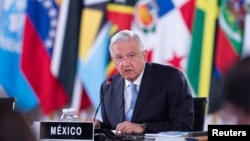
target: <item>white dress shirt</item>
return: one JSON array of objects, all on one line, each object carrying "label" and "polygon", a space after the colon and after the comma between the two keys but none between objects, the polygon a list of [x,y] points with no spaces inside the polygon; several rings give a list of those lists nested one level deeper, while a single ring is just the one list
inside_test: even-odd
[{"label": "white dress shirt", "polygon": [[[125,85],[124,94],[125,106],[124,104],[125,109],[125,113],[127,113],[130,107],[132,95],[130,86],[131,82],[127,80],[125,80]],[[139,90],[141,82],[142,77],[144,70],[143,70],[139,77],[132,83],[136,84],[136,89],[138,93],[139,91]]]}]

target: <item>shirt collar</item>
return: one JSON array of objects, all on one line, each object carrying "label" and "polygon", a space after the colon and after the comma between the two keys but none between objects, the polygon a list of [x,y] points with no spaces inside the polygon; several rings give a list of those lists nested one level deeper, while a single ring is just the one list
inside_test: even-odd
[{"label": "shirt collar", "polygon": [[[145,66],[144,68],[139,76],[133,83],[137,85],[138,86],[140,86],[142,78],[142,76],[144,72]],[[131,82],[125,79],[125,81],[126,89],[130,84]]]}]

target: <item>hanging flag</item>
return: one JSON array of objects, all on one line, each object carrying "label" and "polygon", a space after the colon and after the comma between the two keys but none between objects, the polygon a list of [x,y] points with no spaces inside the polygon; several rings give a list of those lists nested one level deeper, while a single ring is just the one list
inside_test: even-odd
[{"label": "hanging flag", "polygon": [[[134,6],[136,2],[132,0],[127,0],[126,2],[122,3],[108,3],[106,9],[107,19],[111,24],[111,26],[110,37],[114,35],[118,31],[126,29],[131,30],[132,21],[134,18],[134,14],[133,16],[134,10]],[[109,77],[119,72],[116,69],[113,61],[111,60],[110,59],[107,67],[106,70],[106,76]]]},{"label": "hanging flag", "polygon": [[107,4],[107,20],[112,23],[112,24],[114,31],[111,31],[114,33],[120,30],[129,29],[131,28],[131,23],[133,19],[134,6],[135,2],[131,3],[132,2],[127,2],[122,4],[118,3],[111,3]]},{"label": "hanging flag", "polygon": [[16,102],[15,108],[22,113],[26,113],[31,111],[34,108],[38,106],[39,102],[32,88],[29,84],[22,72],[20,67],[20,63],[22,51],[22,40],[24,23],[26,10],[26,0],[11,1],[7,0],[1,0],[0,3],[0,67],[1,65],[0,74],[0,85],[5,94],[10,97],[16,97],[17,101]]},{"label": "hanging flag", "polygon": [[85,0],[84,7],[82,14],[80,33],[80,37],[78,57],[78,67],[77,71],[79,75],[81,81],[83,85],[94,108],[96,109],[100,101],[99,97],[100,97],[99,93],[100,89],[99,89],[101,84],[106,78],[105,73],[109,58],[108,47],[109,40],[110,36],[109,34],[111,25],[105,18],[105,14],[107,2],[103,2],[103,0],[99,0],[92,3]]},{"label": "hanging flag", "polygon": [[210,89],[211,91],[209,95],[210,101],[212,104],[209,105],[209,113],[213,112],[214,111],[219,107],[220,101],[220,94],[219,96],[221,86],[222,84],[222,78],[233,65],[241,59],[241,57],[243,46],[244,16],[245,18],[244,0],[230,0],[226,1],[220,1],[219,10],[218,21],[218,25],[216,35],[216,39],[214,55],[214,65],[212,75],[211,87]]},{"label": "hanging flag", "polygon": [[244,15],[243,8],[243,1],[241,0],[230,0],[226,1],[221,1],[219,13],[219,24],[217,34],[217,38],[215,54],[215,65],[217,74],[221,76],[225,75],[226,73],[232,65],[239,61],[242,50],[243,36]]},{"label": "hanging flag", "polygon": [[148,60],[156,63],[171,65],[181,70],[185,73],[186,69],[186,63],[189,56],[190,43],[191,37],[191,28],[193,16],[194,8],[194,0],[184,0],[180,1],[172,0],[159,0],[157,1],[139,0],[135,6],[134,14],[134,18],[132,28],[136,32],[141,34],[144,40],[146,48],[149,52]]},{"label": "hanging flag", "polygon": [[196,9],[195,12],[194,24],[193,25],[192,40],[191,47],[189,55],[187,71],[187,76],[192,88],[195,95],[201,97],[207,97],[209,96],[210,88],[211,76],[213,56],[214,43],[214,39],[216,26],[217,12],[218,14],[217,0],[197,0],[195,4]]},{"label": "hanging flag", "polygon": [[56,28],[58,12],[58,8],[54,0],[48,0],[44,1],[40,0],[28,0],[27,7],[27,12],[25,22],[23,41],[22,47],[23,47],[21,59],[21,68],[25,76],[28,80],[39,100],[40,105],[44,114],[48,114],[55,110],[56,110],[68,103],[68,97],[65,91],[60,83],[52,74],[50,68],[51,60],[51,56],[53,49]]},{"label": "hanging flag", "polygon": [[60,13],[58,22],[58,26],[56,36],[54,52],[53,52],[51,68],[54,76],[59,79],[66,91],[68,95],[71,100],[71,104],[70,107],[74,108],[78,111],[87,107],[91,105],[90,101],[87,96],[84,90],[79,78],[76,73],[78,53],[80,26],[81,15],[83,7],[83,2],[80,0],[63,0],[60,9]]}]

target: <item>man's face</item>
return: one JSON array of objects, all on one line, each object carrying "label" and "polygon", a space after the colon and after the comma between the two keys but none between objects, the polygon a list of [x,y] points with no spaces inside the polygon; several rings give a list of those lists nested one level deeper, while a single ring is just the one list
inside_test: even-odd
[{"label": "man's face", "polygon": [[146,62],[147,55],[147,51],[141,51],[138,46],[137,48],[137,44],[134,40],[131,40],[127,41],[119,42],[112,45],[112,55],[111,57],[118,71],[121,75],[124,78],[132,82],[137,79],[142,71]]}]

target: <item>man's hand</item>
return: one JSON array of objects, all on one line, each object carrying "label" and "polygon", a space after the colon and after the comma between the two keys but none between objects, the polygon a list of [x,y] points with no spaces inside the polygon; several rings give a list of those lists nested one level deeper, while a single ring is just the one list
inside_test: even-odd
[{"label": "man's hand", "polygon": [[94,127],[96,128],[100,128],[100,121],[96,119],[94,121]]},{"label": "man's hand", "polygon": [[131,122],[125,121],[121,123],[119,123],[116,127],[116,133],[120,133],[135,134],[140,134],[144,133],[144,129],[142,125],[142,124],[133,123]]}]

